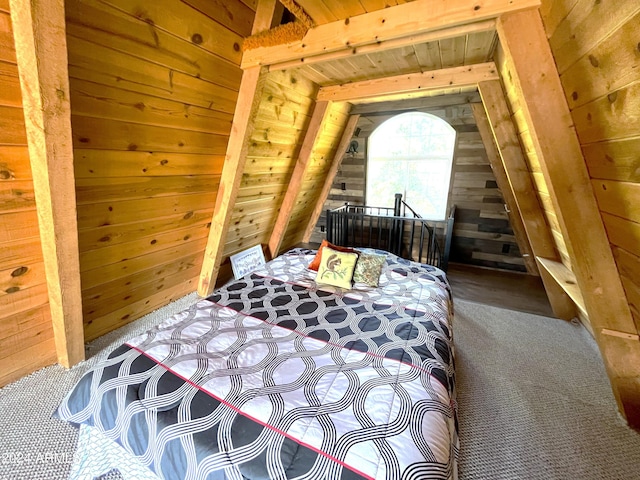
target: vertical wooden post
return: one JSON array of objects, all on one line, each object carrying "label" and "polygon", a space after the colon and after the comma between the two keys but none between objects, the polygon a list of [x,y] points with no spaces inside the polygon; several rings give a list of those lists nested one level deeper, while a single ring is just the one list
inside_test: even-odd
[{"label": "vertical wooden post", "polygon": [[[260,67],[252,67],[243,72],[238,98],[235,110],[215,207],[198,285],[198,294],[203,297],[210,295],[214,289],[222,260],[224,245],[229,228],[230,222],[245,166],[250,138],[254,128],[254,120],[260,104],[267,69]],[[252,32],[254,34],[271,28],[276,8],[277,0],[259,0]]]},{"label": "vertical wooden post", "polygon": [[277,256],[285,234],[295,205],[295,201],[301,189],[304,176],[307,170],[313,149],[321,133],[324,121],[330,109],[331,102],[322,101],[316,103],[313,111],[311,120],[308,128],[291,178],[270,237],[269,243],[269,247],[271,258]]},{"label": "vertical wooden post", "polygon": [[495,176],[497,185],[501,192],[507,207],[508,217],[521,254],[523,258],[528,273],[532,275],[539,275],[536,261],[527,236],[520,211],[516,202],[514,194],[507,177],[504,166],[496,147],[491,128],[486,112],[482,104],[471,104],[475,120],[487,154],[488,159]]},{"label": "vertical wooden post", "polygon": [[[500,81],[494,81],[480,82],[478,86],[486,113],[503,165],[518,210],[522,217],[524,227],[534,255],[558,260],[551,232],[535,194],[535,188],[523,154]],[[539,269],[542,280],[554,313],[558,318],[570,319],[576,316],[575,306],[570,298],[552,277],[548,275],[544,269]]]},{"label": "vertical wooden post", "polygon": [[64,4],[63,0],[10,0],[11,14],[22,95],[27,139],[34,185],[39,225],[58,362],[68,368],[84,359],[84,347],[74,174]]},{"label": "vertical wooden post", "polygon": [[621,411],[631,426],[640,428],[640,345],[638,335],[602,221],[571,115],[545,33],[539,11],[536,9],[505,15],[498,20],[497,29],[506,57],[514,67],[513,82],[522,106],[524,119],[529,128],[535,150],[557,214],[562,234],[567,244],[573,271],[582,294],[594,334],[607,368],[613,391]]},{"label": "vertical wooden post", "polygon": [[306,228],[303,240],[305,242],[309,242],[311,236],[321,214],[324,205],[330,193],[333,182],[340,167],[343,158],[355,131],[360,115],[351,115],[348,120],[346,125],[342,133],[341,139],[338,145],[329,170],[324,180],[324,184]]}]

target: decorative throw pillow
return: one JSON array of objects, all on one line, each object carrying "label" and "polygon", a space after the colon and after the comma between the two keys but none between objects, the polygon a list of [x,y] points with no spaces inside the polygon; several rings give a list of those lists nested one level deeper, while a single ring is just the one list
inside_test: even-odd
[{"label": "decorative throw pillow", "polygon": [[308,267],[311,270],[318,271],[320,264],[323,248],[327,247],[340,252],[346,252],[355,253],[354,249],[347,247],[343,247],[334,245],[329,243],[326,239],[322,241],[322,242],[314,258]]},{"label": "decorative throw pillow", "polygon": [[369,286],[377,287],[379,283],[379,279],[384,265],[386,261],[386,256],[376,254],[360,253],[355,267],[353,281],[359,283],[363,283]]},{"label": "decorative throw pillow", "polygon": [[322,251],[320,264],[316,278],[316,282],[336,286],[347,289],[350,289],[355,266],[358,258],[358,253],[342,252],[325,247]]}]

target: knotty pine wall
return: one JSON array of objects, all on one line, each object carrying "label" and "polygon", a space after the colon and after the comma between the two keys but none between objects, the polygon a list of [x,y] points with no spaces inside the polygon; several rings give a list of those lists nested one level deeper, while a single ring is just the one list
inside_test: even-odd
[{"label": "knotty pine wall", "polygon": [[[438,108],[431,108],[419,110],[439,116],[451,124],[457,130],[457,141],[455,150],[452,183],[449,203],[457,205],[450,260],[455,262],[518,271],[526,270],[504,208],[504,201],[498,188],[471,110],[468,104]],[[358,153],[346,153],[323,210],[336,208],[347,202],[354,204],[365,204],[367,140],[376,127],[397,113],[362,115],[358,123],[359,133],[354,139],[359,143]],[[311,242],[320,242],[325,236],[323,229],[326,224],[324,212],[311,237]]]},{"label": "knotty pine wall", "polygon": [[225,10],[205,0],[66,0],[66,8],[80,254],[85,338],[90,340],[195,290],[219,182],[240,80],[241,40],[250,33],[254,11],[238,0],[225,2]]},{"label": "knotty pine wall", "polygon": [[38,225],[33,184],[22,107],[22,102],[8,2],[0,2],[0,387],[34,371],[57,361]]},{"label": "knotty pine wall", "polygon": [[324,186],[325,180],[333,161],[339,141],[341,140],[343,131],[349,118],[349,112],[351,105],[347,103],[332,103],[325,121],[322,126],[319,138],[312,152],[308,169],[302,182],[302,187],[295,204],[288,227],[283,240],[283,248],[290,247],[302,241],[317,200]]},{"label": "knotty pine wall", "polygon": [[635,0],[622,0],[614,2],[596,2],[581,0],[544,0],[541,10],[546,30],[585,159],[605,227],[636,325],[640,328],[640,38],[640,4]]},{"label": "knotty pine wall", "polygon": [[318,86],[301,75],[284,71],[268,72],[258,112],[254,122],[255,126],[251,139],[241,183],[224,249],[224,257],[258,244],[268,244],[273,227],[295,166],[295,162],[310,121]]},{"label": "knotty pine wall", "polygon": [[545,219],[550,228],[554,241],[554,247],[564,265],[571,270],[571,263],[566,244],[561,231],[556,213],[550,197],[548,188],[544,179],[538,158],[533,146],[533,141],[527,124],[522,113],[522,109],[515,86],[510,80],[513,75],[509,72],[514,69],[510,62],[506,59],[501,47],[499,45],[496,52],[496,62],[502,78],[507,100],[511,111],[513,121],[517,131],[523,153],[536,190],[532,194],[536,195],[542,208]]}]

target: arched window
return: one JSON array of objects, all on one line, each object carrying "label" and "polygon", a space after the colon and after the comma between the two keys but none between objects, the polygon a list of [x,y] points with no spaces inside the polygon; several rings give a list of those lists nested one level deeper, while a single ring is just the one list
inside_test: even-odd
[{"label": "arched window", "polygon": [[445,121],[433,115],[415,112],[398,115],[382,123],[371,135],[369,141],[366,192],[368,206],[393,206],[395,193],[402,193],[406,203],[424,218],[440,221],[446,217],[447,202],[456,134],[455,130]]}]

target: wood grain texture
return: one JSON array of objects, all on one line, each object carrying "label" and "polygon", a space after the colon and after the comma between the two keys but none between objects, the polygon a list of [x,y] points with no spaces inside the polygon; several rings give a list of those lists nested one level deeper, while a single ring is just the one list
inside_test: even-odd
[{"label": "wood grain texture", "polygon": [[[483,103],[504,168],[515,202],[522,218],[523,224],[534,255],[555,260],[559,259],[555,249],[554,238],[538,201],[532,193],[535,189],[523,152],[518,141],[516,127],[512,119],[507,101],[500,81],[479,83],[479,89]],[[559,318],[570,319],[575,316],[575,309],[571,300],[558,284],[550,276],[540,273],[555,315]]]},{"label": "wood grain texture", "polygon": [[323,87],[318,94],[318,100],[337,101],[351,101],[369,98],[379,98],[400,93],[423,92],[441,89],[447,87],[464,87],[477,84],[477,82],[499,78],[494,62],[489,62],[482,64],[458,67],[444,68],[440,70],[427,72],[401,75],[372,80],[366,80],[340,85]]},{"label": "wood grain texture", "polygon": [[11,0],[11,11],[22,90],[27,135],[40,228],[40,232],[58,363],[69,367],[84,359],[80,281],[78,255],[77,228],[71,132],[65,25],[63,5],[55,1],[46,1],[31,5]]},{"label": "wood grain texture", "polygon": [[[640,368],[640,343],[632,344],[630,340],[601,334],[602,328],[635,335],[637,330],[617,269],[592,188],[577,136],[571,125],[571,116],[538,11],[511,14],[498,20],[498,32],[506,54],[513,61],[516,87],[522,99],[523,110],[558,217],[563,236],[567,241],[574,274],[583,296],[591,325],[605,362],[614,394],[621,412],[631,425],[640,426]],[[542,88],[546,96],[534,100],[535,91]],[[607,25],[607,21],[602,21],[594,28],[600,29],[602,24]]]},{"label": "wood grain texture", "polygon": [[[214,290],[225,252],[225,243],[229,229],[229,224],[238,195],[253,131],[255,127],[255,117],[259,107],[266,81],[266,70],[257,67],[243,72],[239,90],[239,97],[235,107],[233,124],[226,150],[224,167],[222,172],[221,185],[216,199],[216,203],[211,223],[211,227],[198,284],[198,293],[202,296],[208,296]],[[271,27],[276,9],[275,0],[268,0],[259,3],[251,33],[265,30]]]},{"label": "wood grain texture", "polygon": [[313,231],[321,216],[325,204],[330,194],[332,184],[342,164],[343,159],[356,129],[360,115],[355,115],[350,115],[348,120],[342,132],[339,143],[334,154],[328,171],[322,183],[322,189],[316,200],[316,203],[307,224],[303,238],[303,242],[310,242]]},{"label": "wood grain texture", "polygon": [[342,50],[351,51],[362,46],[469,23],[495,18],[506,12],[538,6],[540,2],[535,0],[524,0],[516,1],[494,0],[483,2],[483,6],[473,5],[461,0],[449,1],[418,0],[416,1],[352,17],[346,22],[339,20],[310,29],[301,41],[270,47],[262,47],[246,51],[241,65],[245,68],[289,61]]},{"label": "wood grain texture", "polygon": [[331,104],[325,101],[316,103],[313,109],[311,120],[307,129],[305,135],[292,175],[288,182],[288,187],[284,198],[279,210],[269,241],[269,249],[271,258],[275,258],[279,253],[283,238],[286,232],[294,207],[294,203],[302,188],[302,182],[310,162],[310,158],[317,141],[322,132],[323,125],[330,110]]},{"label": "wood grain texture", "polygon": [[[124,0],[71,0],[66,3],[67,31],[75,156],[76,192],[78,203],[79,240],[85,317],[91,311],[91,326],[84,324],[89,336],[98,335],[143,315],[152,305],[157,308],[184,289],[172,284],[173,293],[165,295],[153,290],[152,283],[170,275],[178,282],[176,274],[192,289],[201,259],[219,185],[242,73],[240,67],[242,34],[253,21],[254,12],[240,1],[228,2],[222,10],[207,10],[202,3],[162,0],[152,3]],[[116,288],[136,291],[136,302],[129,302]],[[102,296],[95,292],[103,286],[107,290]],[[189,262],[181,260],[191,255]]]},{"label": "wood grain texture", "polygon": [[[29,154],[22,110],[22,98],[9,11],[9,1],[2,3],[0,19],[0,106],[11,108],[13,113],[8,121],[17,120],[14,126],[0,129],[0,247],[0,369],[0,387],[38,369],[56,362],[56,354],[38,224],[38,220],[34,202],[34,194]],[[25,350],[32,355],[25,356]]]},{"label": "wood grain texture", "polygon": [[471,104],[478,129],[482,139],[492,171],[495,176],[498,187],[508,209],[509,222],[514,232],[515,237],[525,265],[529,274],[537,275],[538,273],[536,262],[529,242],[521,215],[513,191],[511,187],[493,137],[490,123],[482,104]]}]

